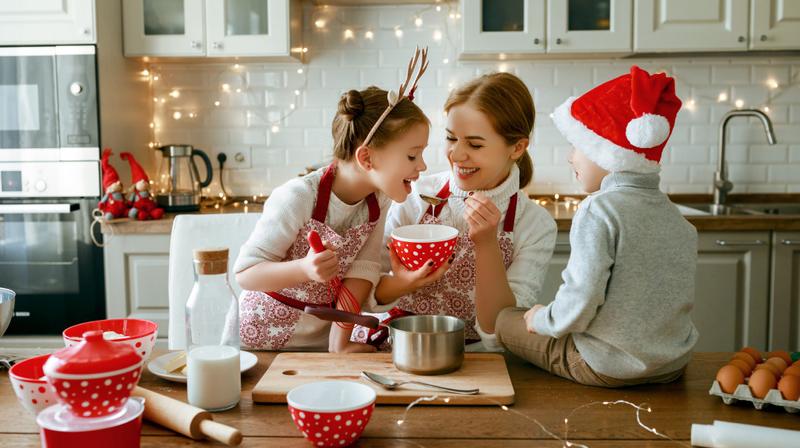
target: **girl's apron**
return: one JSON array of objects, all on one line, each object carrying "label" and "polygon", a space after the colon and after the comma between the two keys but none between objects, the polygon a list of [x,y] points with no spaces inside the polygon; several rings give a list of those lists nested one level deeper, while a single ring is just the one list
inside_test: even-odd
[{"label": "girl's apron", "polygon": [[[330,323],[304,313],[305,305],[324,305],[333,306],[330,284],[309,281],[296,286],[275,292],[243,291],[240,303],[240,336],[242,345],[250,349],[265,350],[298,349],[327,349]],[[321,178],[317,198],[312,217],[301,229],[283,261],[302,259],[308,254],[309,246],[306,237],[311,230],[316,230],[324,241],[333,246],[338,257],[339,269],[337,275],[341,278],[348,270],[368,238],[374,230],[380,215],[380,208],[374,193],[366,197],[369,213],[369,222],[348,229],[342,236],[325,224],[336,168],[334,163],[329,166]]]},{"label": "girl's apron", "polygon": [[[385,323],[402,316],[413,314],[435,315],[442,314],[459,317],[466,322],[465,335],[467,343],[478,342],[480,337],[475,327],[476,317],[475,310],[476,272],[474,244],[465,231],[458,236],[453,263],[441,279],[410,294],[401,298],[390,312],[377,316]],[[502,230],[498,232],[498,242],[503,255],[503,261],[506,269],[510,266],[513,254],[512,235],[516,212],[517,192],[510,198]],[[378,330],[371,330],[365,327],[356,326],[353,333],[353,341],[371,343],[387,350],[389,345],[384,343],[389,335],[385,326]],[[437,217],[445,204],[445,201],[434,208],[430,206],[419,222],[425,224],[443,224]],[[450,195],[449,180],[436,195],[440,198],[447,199]]]}]

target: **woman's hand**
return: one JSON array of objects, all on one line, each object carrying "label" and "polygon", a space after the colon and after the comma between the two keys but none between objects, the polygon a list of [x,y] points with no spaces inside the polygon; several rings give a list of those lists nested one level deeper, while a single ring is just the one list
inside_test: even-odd
[{"label": "woman's hand", "polygon": [[338,258],[334,250],[325,242],[325,250],[316,254],[310,247],[308,254],[302,260],[300,265],[305,276],[309,281],[314,281],[322,283],[326,283],[336,276],[339,267],[338,262]]},{"label": "woman's hand", "polygon": [[368,344],[349,341],[347,341],[340,344],[333,343],[329,344],[329,353],[372,353],[377,351],[376,347]]},{"label": "woman's hand", "polygon": [[469,228],[468,234],[471,240],[477,245],[483,245],[489,243],[497,243],[497,227],[502,216],[500,211],[493,202],[482,193],[478,192],[469,196],[465,201],[466,209],[464,213],[464,219],[467,221]]},{"label": "woman's hand", "polygon": [[528,332],[531,333],[536,334],[533,324],[534,318],[537,312],[546,307],[540,304],[536,304],[524,314],[523,318],[524,318]]},{"label": "woman's hand", "polygon": [[388,245],[391,267],[394,277],[401,283],[406,285],[410,292],[431,284],[441,279],[449,268],[455,256],[451,255],[450,259],[434,271],[432,270],[434,264],[433,260],[428,260],[418,269],[413,271],[406,268],[392,247]]}]

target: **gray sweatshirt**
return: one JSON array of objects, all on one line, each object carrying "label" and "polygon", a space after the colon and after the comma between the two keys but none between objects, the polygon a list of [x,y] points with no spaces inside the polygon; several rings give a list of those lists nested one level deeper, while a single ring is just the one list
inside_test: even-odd
[{"label": "gray sweatshirt", "polygon": [[690,318],[693,303],[697,250],[697,233],[659,188],[659,174],[641,174],[615,171],[602,180],[600,191],[587,197],[580,205],[573,220],[570,234],[571,254],[566,268],[562,274],[564,282],[556,294],[555,300],[535,315],[533,326],[537,333],[559,338],[572,333],[576,347],[591,368],[600,374],[619,379],[645,378],[675,371],[687,364],[699,335]]}]

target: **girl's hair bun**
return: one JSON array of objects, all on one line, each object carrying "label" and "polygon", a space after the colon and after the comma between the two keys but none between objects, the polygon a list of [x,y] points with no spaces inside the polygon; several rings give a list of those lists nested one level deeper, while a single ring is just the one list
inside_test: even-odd
[{"label": "girl's hair bun", "polygon": [[356,90],[350,90],[343,94],[339,100],[337,113],[343,118],[348,121],[353,121],[364,113],[365,105],[363,98],[360,92]]}]

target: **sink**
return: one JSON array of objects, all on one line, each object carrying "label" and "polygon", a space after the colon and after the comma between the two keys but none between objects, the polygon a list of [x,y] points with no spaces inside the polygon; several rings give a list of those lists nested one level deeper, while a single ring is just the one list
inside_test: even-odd
[{"label": "sink", "polygon": [[738,207],[756,212],[760,214],[777,215],[800,215],[800,203],[753,203],[751,204],[736,204],[735,207]]},{"label": "sink", "polygon": [[[758,215],[763,213],[756,210],[739,206],[715,206],[714,204],[706,203],[700,203],[696,204],[688,204],[678,205],[679,209],[684,216],[689,215],[703,215],[726,216],[739,216]],[[687,213],[683,211],[686,209],[694,211],[696,213]]]}]

